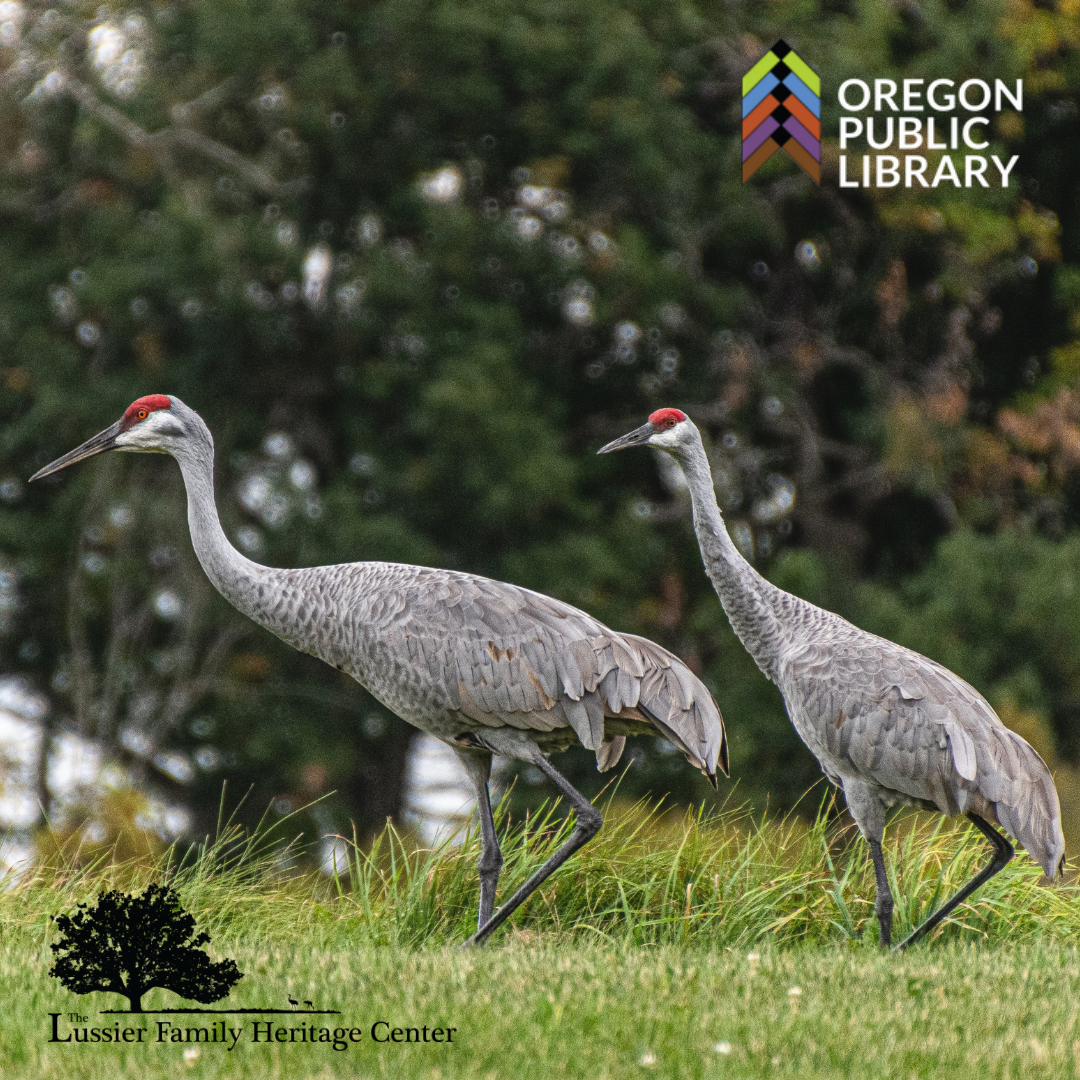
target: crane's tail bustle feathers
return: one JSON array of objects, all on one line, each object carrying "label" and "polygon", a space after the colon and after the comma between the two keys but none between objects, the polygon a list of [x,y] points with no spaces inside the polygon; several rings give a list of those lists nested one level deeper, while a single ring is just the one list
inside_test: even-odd
[{"label": "crane's tail bustle feathers", "polygon": [[[634,726],[605,733],[606,716],[653,726],[707,776],[715,788],[717,768],[728,774],[727,740],[721,713],[707,687],[675,656],[649,640],[604,629],[603,633],[570,641],[568,649],[551,649],[546,661],[542,649],[525,644],[512,662],[521,666],[515,673],[502,646],[492,641],[487,649],[497,676],[471,683],[459,674],[456,708],[485,727],[507,725],[512,728],[546,732],[569,726],[583,747],[594,752],[601,772],[614,767],[623,755],[626,734],[635,733]],[[470,655],[459,658],[459,672],[472,662]]]},{"label": "crane's tail bustle feathers", "polygon": [[1017,808],[998,803],[995,807],[997,819],[1004,828],[1017,839],[1032,858],[1041,865],[1048,879],[1052,881],[1063,868],[1064,852],[1064,841],[1059,818],[1051,818],[1041,813],[1041,808],[1036,808],[1034,812],[1025,815]]},{"label": "crane's tail bustle feathers", "polygon": [[[638,681],[636,708],[648,718],[662,735],[682,752],[690,762],[701,770],[715,787],[717,769],[728,775],[728,759],[726,733],[720,711],[710,692],[682,661],[651,641],[629,634],[622,634],[625,647],[638,655],[642,673]],[[603,682],[608,685],[613,673],[607,673]],[[607,693],[607,705],[616,704]],[[619,705],[626,701],[620,691]]]},{"label": "crane's tail bustle feathers", "polygon": [[604,772],[614,768],[620,759],[625,748],[626,738],[622,736],[616,736],[604,741],[596,752],[597,766],[600,772]]},{"label": "crane's tail bustle feathers", "polygon": [[1033,747],[1009,729],[1003,727],[995,731],[997,737],[992,744],[984,742],[977,747],[977,772],[973,783],[961,785],[968,791],[959,793],[964,806],[990,821],[995,821],[1015,838],[1033,859],[1040,864],[1049,879],[1053,880],[1063,868],[1065,843],[1062,830],[1060,804],[1050,771]]}]

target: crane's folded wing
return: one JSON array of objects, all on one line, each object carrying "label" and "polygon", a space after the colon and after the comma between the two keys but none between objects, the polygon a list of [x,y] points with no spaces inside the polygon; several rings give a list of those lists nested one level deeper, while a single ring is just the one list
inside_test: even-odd
[{"label": "crane's folded wing", "polygon": [[821,645],[801,652],[797,660],[805,714],[815,716],[820,734],[839,772],[871,780],[883,788],[934,804],[944,814],[953,815],[971,810],[1001,823],[1051,875],[1063,852],[1059,805],[1051,774],[1036,751],[1021,737],[1006,727],[983,697],[965,681],[936,662],[881,638],[833,647],[830,656]]},{"label": "crane's folded wing", "polygon": [[604,717],[632,719],[651,724],[711,778],[719,765],[727,773],[727,749],[722,719],[711,694],[678,658],[647,639],[613,631],[589,615],[560,601],[513,585],[468,575],[439,572],[437,582],[416,581],[379,605],[393,625],[380,627],[385,641],[439,685],[448,704],[480,724],[546,731],[569,726],[583,746],[596,752],[599,767],[612,768],[622,751],[624,739],[605,738]]}]

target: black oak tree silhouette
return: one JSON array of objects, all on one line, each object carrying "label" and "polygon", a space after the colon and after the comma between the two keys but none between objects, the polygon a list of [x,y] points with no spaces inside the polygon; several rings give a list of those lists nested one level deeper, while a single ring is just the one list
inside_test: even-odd
[{"label": "black oak tree silhouette", "polygon": [[58,956],[50,972],[68,989],[80,994],[98,991],[119,993],[129,999],[132,1012],[142,1012],[141,997],[153,987],[170,990],[182,997],[206,1004],[225,998],[242,975],[231,958],[214,963],[201,948],[211,940],[204,931],[194,935],[195,920],[182,908],[175,890],[152,884],[140,897],[113,891],[102,893],[93,907],[81,903],[75,916],[61,915],[55,918],[62,938],[50,947]]}]

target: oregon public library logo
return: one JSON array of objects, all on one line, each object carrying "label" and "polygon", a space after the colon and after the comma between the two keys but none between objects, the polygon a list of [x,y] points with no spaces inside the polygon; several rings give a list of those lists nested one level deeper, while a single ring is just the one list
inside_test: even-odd
[{"label": "oregon public library logo", "polygon": [[784,150],[816,182],[820,184],[821,138],[821,83],[818,74],[781,39],[743,76],[742,179],[744,183],[779,150]]},{"label": "oregon public library logo", "polygon": [[[100,894],[95,905],[79,904],[76,914],[55,917],[61,938],[49,947],[57,957],[49,972],[74,994],[104,992],[128,998],[130,1010],[105,1009],[97,1014],[108,1018],[92,1025],[89,1015],[78,1012],[49,1012],[48,1042],[80,1047],[96,1044],[185,1045],[185,1057],[199,1055],[203,1044],[232,1052],[239,1044],[320,1044],[328,1050],[343,1051],[359,1043],[392,1044],[425,1043],[453,1044],[457,1027],[397,1024],[380,1018],[370,1025],[341,1026],[321,1018],[342,1015],[339,1009],[316,1009],[312,1001],[287,998],[291,1008],[252,1008],[230,1009],[188,1008],[143,1010],[142,997],[152,989],[163,989],[205,1005],[224,999],[243,976],[231,958],[213,962],[201,947],[211,941],[207,933],[195,933],[195,921],[181,906],[174,889],[152,884],[140,897],[113,891]],[[289,1015],[292,1020],[248,1018]]]},{"label": "oregon public library logo", "polygon": [[[835,93],[840,115],[838,141],[838,184],[840,188],[1008,188],[1019,155],[1004,160],[992,152],[988,132],[994,114],[1011,111],[1017,119],[1010,126],[1016,131],[1022,122],[1024,82],[973,78],[957,83],[954,79],[908,77],[899,81],[885,78],[847,78]],[[783,41],[778,41],[743,77],[742,180],[746,182],[779,150],[784,150],[816,183],[821,183],[821,81],[815,70]]]}]

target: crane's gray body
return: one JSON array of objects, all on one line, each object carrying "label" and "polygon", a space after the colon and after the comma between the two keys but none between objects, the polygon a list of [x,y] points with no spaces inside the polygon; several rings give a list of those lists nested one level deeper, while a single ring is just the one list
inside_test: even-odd
[{"label": "crane's gray body", "polygon": [[711,779],[726,756],[723,722],[710,692],[677,657],[648,640],[616,632],[571,605],[520,587],[456,571],[392,563],[362,562],[297,569],[275,569],[248,560],[229,543],[220,526],[213,493],[213,443],[208,428],[194,411],[175,398],[147,436],[157,448],[173,423],[179,434],[167,446],[181,467],[187,492],[189,526],[196,554],[212,583],[233,605],[287,643],[348,673],[405,721],[459,747],[476,745],[516,757],[523,741],[498,735],[503,730],[522,733],[546,754],[577,743],[595,752],[601,770],[618,762],[627,734],[663,734]]},{"label": "crane's gray body", "polygon": [[686,472],[693,503],[694,523],[705,567],[737,635],[765,675],[780,688],[792,723],[831,781],[843,790],[852,815],[867,840],[881,842],[887,808],[899,804],[931,805],[947,816],[970,812],[1005,827],[1053,879],[1061,866],[1064,850],[1058,798],[1050,772],[1038,753],[1021,737],[1005,727],[984,698],[966,682],[931,659],[870,633],[773,585],[756,572],[731,541],[717,505],[709,464],[697,428],[688,420],[671,437],[671,447],[654,438],[652,443],[671,450]]},{"label": "crane's gray body", "polygon": [[415,726],[451,743],[504,726],[526,732],[547,753],[578,743],[595,752],[601,769],[615,765],[627,734],[664,734],[705,771],[714,773],[723,735],[718,711],[708,691],[677,658],[648,640],[615,632],[573,606],[517,586],[459,572],[400,564],[362,562],[293,570],[266,568],[215,584],[241,610],[293,647],[312,654],[352,676],[392,711]]},{"label": "crane's gray body", "polygon": [[899,804],[931,806],[948,816],[971,812],[1005,827],[1043,867],[1050,878],[1054,877],[1064,853],[1058,801],[1051,774],[1032,746],[1003,725],[984,698],[964,680],[926,657],[861,630],[832,613],[807,605],[802,633],[794,633],[780,656],[777,681],[793,724],[831,781],[843,789],[850,811],[866,837],[881,840],[887,808]]}]

